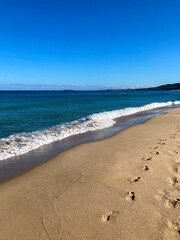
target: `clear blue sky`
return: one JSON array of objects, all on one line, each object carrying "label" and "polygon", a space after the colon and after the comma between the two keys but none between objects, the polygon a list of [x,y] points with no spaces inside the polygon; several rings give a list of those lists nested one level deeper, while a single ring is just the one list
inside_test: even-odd
[{"label": "clear blue sky", "polygon": [[72,0],[0,0],[0,88],[33,88],[39,86],[39,88],[55,88],[73,87],[77,89],[87,89],[117,87],[152,86],[168,83],[180,82],[180,0],[174,0]]}]

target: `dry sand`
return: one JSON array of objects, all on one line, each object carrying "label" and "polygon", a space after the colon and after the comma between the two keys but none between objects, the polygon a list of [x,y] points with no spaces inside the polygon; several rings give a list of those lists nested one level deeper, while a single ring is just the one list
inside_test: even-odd
[{"label": "dry sand", "polygon": [[143,124],[129,128],[107,139],[96,142],[81,145],[60,154],[55,158],[23,175],[0,185],[0,240],[54,240],[63,239],[90,240],[98,239],[109,240],[123,239],[131,240],[156,239],[175,240],[180,239],[180,109],[168,110],[168,114],[156,117]]}]

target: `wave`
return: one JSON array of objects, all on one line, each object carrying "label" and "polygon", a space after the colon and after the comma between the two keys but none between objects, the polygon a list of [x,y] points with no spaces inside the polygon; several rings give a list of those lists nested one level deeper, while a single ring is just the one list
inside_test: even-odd
[{"label": "wave", "polygon": [[95,131],[113,126],[116,122],[116,119],[123,116],[126,116],[145,111],[150,110],[157,108],[175,105],[180,104],[180,101],[173,101],[175,102],[168,101],[170,102],[154,103],[148,104],[144,106],[138,107],[131,107],[123,109],[118,110],[110,111],[89,115],[88,117],[67,123],[55,126],[48,129],[39,131],[35,131],[28,133],[24,133],[14,134],[0,140],[0,160],[4,160],[8,158],[24,154],[28,152],[36,149],[42,146],[56,141],[61,140],[70,136],[79,134],[91,131]]}]

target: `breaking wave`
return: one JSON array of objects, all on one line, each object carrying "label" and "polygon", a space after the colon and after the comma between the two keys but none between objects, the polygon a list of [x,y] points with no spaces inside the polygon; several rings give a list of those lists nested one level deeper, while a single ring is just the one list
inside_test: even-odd
[{"label": "breaking wave", "polygon": [[90,115],[85,118],[82,118],[78,120],[63,124],[58,125],[45,130],[35,131],[28,133],[24,133],[14,134],[0,140],[0,160],[4,160],[11,157],[24,154],[28,152],[38,148],[42,146],[56,141],[61,140],[70,136],[79,134],[84,133],[90,131],[94,131],[110,127],[116,123],[116,119],[123,116],[126,116],[145,111],[150,110],[157,108],[175,105],[180,103],[180,101],[173,101],[175,102],[168,101],[170,102],[154,103],[148,104],[144,106],[138,107],[133,107],[117,110],[104,112]]}]

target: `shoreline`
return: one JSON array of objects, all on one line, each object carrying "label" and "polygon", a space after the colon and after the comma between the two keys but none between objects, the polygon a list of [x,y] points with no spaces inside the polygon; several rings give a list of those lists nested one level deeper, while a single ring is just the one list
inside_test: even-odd
[{"label": "shoreline", "polygon": [[40,147],[25,154],[14,157],[0,161],[0,184],[1,184],[11,179],[21,175],[42,164],[50,160],[55,157],[59,154],[65,151],[73,148],[79,145],[83,144],[97,141],[105,139],[115,135],[124,130],[132,126],[145,123],[147,121],[152,118],[164,114],[164,110],[176,108],[179,106],[174,104],[173,106],[166,108],[168,107],[157,108],[134,114],[126,116],[121,117],[116,119],[116,123],[111,127],[98,130],[90,132],[83,133],[68,137],[59,141],[47,144]]},{"label": "shoreline", "polygon": [[133,126],[113,136],[106,139],[77,146],[58,155],[49,161],[33,169],[25,174],[0,185],[0,208],[1,214],[0,239],[31,239],[35,240],[81,239],[114,239],[152,240],[159,239],[166,240],[170,239],[179,240],[180,224],[179,212],[180,208],[180,153],[179,149],[180,137],[180,108],[168,110],[166,114],[152,118],[143,124]]},{"label": "shoreline", "polygon": [[[133,107],[121,108],[117,110],[108,111],[104,111],[96,113],[91,114],[86,117],[79,118],[78,120],[71,121],[67,120],[67,122],[47,128],[30,132],[22,132],[10,135],[6,137],[1,139],[0,146],[0,160],[5,160],[11,158],[15,158],[19,156],[27,154],[32,151],[36,150],[48,144],[52,144],[58,141],[61,141],[67,138],[72,136],[76,136],[80,134],[85,134],[91,132],[99,132],[104,131],[109,128],[113,129],[116,124],[116,119],[131,116],[135,114],[142,113],[142,114],[147,111],[152,111],[156,109],[168,109],[172,107],[180,105],[180,101],[169,101],[167,102],[155,102],[147,104],[141,106]],[[47,118],[43,118],[43,122],[44,120]],[[7,126],[7,132],[9,127]],[[25,119],[24,121],[29,121]]]}]

